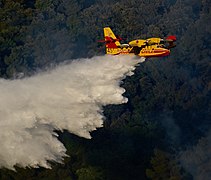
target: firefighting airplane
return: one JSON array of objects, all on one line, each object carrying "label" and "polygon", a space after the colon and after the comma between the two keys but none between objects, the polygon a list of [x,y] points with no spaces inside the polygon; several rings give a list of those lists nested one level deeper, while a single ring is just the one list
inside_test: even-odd
[{"label": "firefighting airplane", "polygon": [[104,40],[100,40],[99,42],[104,42],[106,46],[106,54],[116,55],[121,54],[134,54],[143,57],[159,57],[166,56],[170,54],[170,49],[176,46],[174,43],[176,41],[176,37],[174,36],[169,36],[165,39],[157,38],[150,38],[145,40],[141,39],[139,39],[131,41],[127,44],[121,44],[120,41],[123,40],[119,37],[116,37],[112,31],[109,27],[105,27],[104,30]]}]

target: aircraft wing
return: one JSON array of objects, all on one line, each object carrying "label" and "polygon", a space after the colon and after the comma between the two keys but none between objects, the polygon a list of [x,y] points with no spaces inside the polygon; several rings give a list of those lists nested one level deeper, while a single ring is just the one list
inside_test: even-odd
[{"label": "aircraft wing", "polygon": [[130,41],[129,44],[131,47],[136,47],[134,46],[139,47],[143,47],[147,45],[147,41],[142,39],[138,39],[136,40]]}]

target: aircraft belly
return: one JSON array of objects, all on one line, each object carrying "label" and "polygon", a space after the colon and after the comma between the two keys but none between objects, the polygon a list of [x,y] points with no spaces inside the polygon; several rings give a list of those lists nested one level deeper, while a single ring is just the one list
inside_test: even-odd
[{"label": "aircraft belly", "polygon": [[168,50],[163,48],[160,48],[156,49],[142,49],[138,55],[142,57],[155,57],[166,56],[170,54],[170,50]]},{"label": "aircraft belly", "polygon": [[164,52],[160,53],[139,53],[138,55],[142,57],[155,57],[166,56],[170,54],[170,52]]}]

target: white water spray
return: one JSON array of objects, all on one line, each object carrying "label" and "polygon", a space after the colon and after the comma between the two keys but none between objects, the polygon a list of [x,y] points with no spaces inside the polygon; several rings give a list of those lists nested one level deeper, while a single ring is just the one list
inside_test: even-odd
[{"label": "white water spray", "polygon": [[0,140],[1,144],[0,153],[0,167],[4,167],[13,169],[14,165],[36,167],[40,166],[50,168],[48,161],[52,161],[61,162],[66,154],[66,150],[63,144],[57,138],[58,135],[53,130],[66,130],[81,137],[90,138],[90,132],[101,126],[102,128],[103,121],[102,106],[109,104],[119,104],[127,102],[127,98],[122,96],[125,90],[119,86],[121,81],[127,75],[131,75],[137,64],[145,60],[127,56],[104,56],[102,57],[96,57],[89,59],[76,60],[67,65],[62,65],[53,70],[39,74],[35,76],[28,78],[13,80],[8,80],[0,79]]}]

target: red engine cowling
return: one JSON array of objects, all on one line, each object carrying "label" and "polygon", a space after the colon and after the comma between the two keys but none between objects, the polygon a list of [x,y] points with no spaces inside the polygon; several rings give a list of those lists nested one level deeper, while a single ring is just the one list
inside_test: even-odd
[{"label": "red engine cowling", "polygon": [[176,36],[172,35],[170,36],[169,36],[165,39],[168,41],[176,41]]}]

